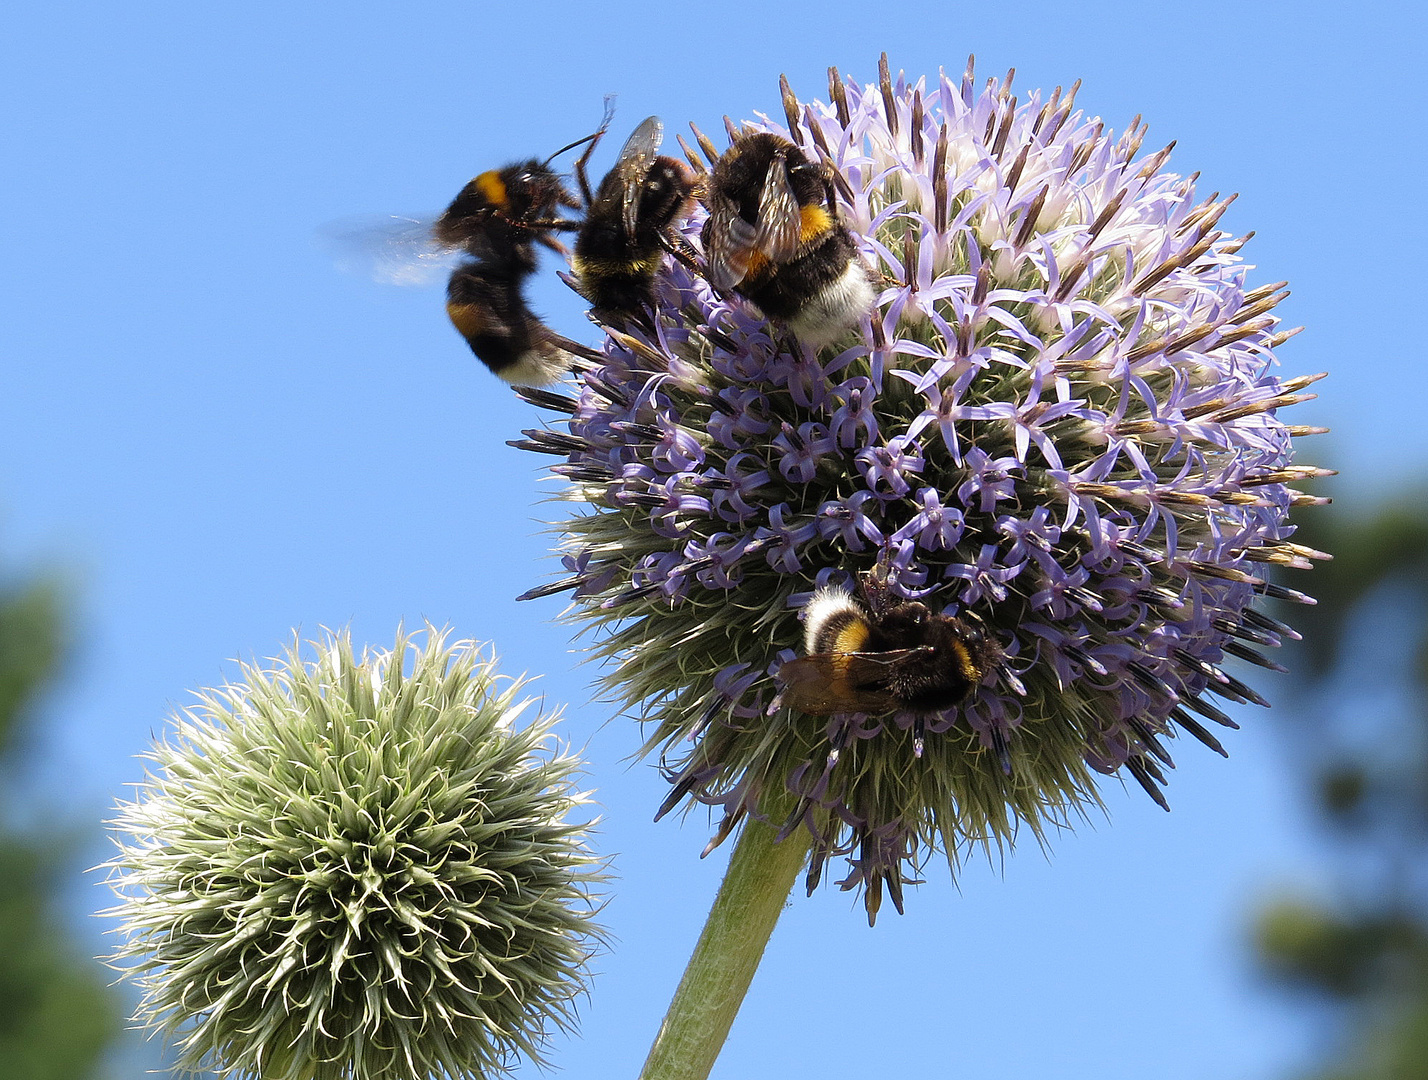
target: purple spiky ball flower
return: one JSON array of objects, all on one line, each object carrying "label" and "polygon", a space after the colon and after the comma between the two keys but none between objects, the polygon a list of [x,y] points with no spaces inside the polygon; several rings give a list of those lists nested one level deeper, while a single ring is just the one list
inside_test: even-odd
[{"label": "purple spiky ball flower", "polygon": [[[1253,286],[1237,239],[1215,228],[1231,199],[1197,196],[1195,179],[1167,171],[1170,148],[1142,156],[1143,126],[1117,134],[1073,106],[1074,90],[1014,97],[1009,79],[975,83],[970,63],[964,77],[857,84],[830,72],[830,103],[799,104],[784,84],[785,126],[763,117],[744,130],[776,132],[835,170],[838,208],[879,288],[876,306],[860,323],[814,351],[734,294],[716,295],[696,266],[665,260],[654,326],[608,330],[603,363],[579,377],[578,398],[532,392],[530,400],[568,414],[560,430],[531,430],[520,444],[564,459],[552,466],[586,510],[560,523],[567,576],[527,596],[574,589],[573,616],[599,628],[595,651],[610,662],[605,688],[652,725],[644,751],[659,751],[673,787],[661,813],[688,799],[724,808],[718,840],[750,813],[811,834],[810,891],[831,855],[846,855],[871,917],[885,887],[895,904],[929,852],[1008,843],[1021,826],[1037,837],[1096,801],[1096,774],[1128,773],[1162,806],[1168,741],[1183,731],[1223,754],[1205,723],[1235,726],[1217,701],[1266,703],[1223,664],[1231,656],[1274,668],[1257,650],[1293,632],[1257,608],[1265,596],[1308,601],[1266,578],[1270,566],[1304,567],[1322,554],[1291,543],[1290,507],[1322,501],[1290,486],[1325,471],[1293,464],[1292,438],[1313,432],[1279,418],[1313,379],[1274,375],[1281,283]],[[853,588],[874,571],[893,594],[982,627],[1002,654],[963,704],[933,714],[807,716],[783,703],[779,669],[801,649],[800,611],[819,587]],[[697,243],[703,210],[684,229]]]}]

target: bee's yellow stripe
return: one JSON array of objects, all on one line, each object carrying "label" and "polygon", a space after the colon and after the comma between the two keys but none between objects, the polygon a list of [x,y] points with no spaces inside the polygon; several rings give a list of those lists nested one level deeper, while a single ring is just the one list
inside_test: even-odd
[{"label": "bee's yellow stripe", "polygon": [[468,304],[448,303],[446,307],[448,317],[458,331],[465,337],[470,338],[486,329],[488,320],[484,316],[481,308],[477,305]]},{"label": "bee's yellow stripe", "polygon": [[653,274],[659,267],[660,254],[645,258],[634,258],[624,261],[616,259],[593,259],[576,257],[573,261],[573,267],[579,276],[626,274],[644,275]]},{"label": "bee's yellow stripe", "polygon": [[861,619],[853,619],[845,626],[840,628],[834,640],[833,647],[830,651],[837,653],[848,653],[861,651],[870,636],[870,626]]},{"label": "bee's yellow stripe", "polygon": [[950,644],[963,677],[968,684],[974,685],[980,681],[981,675],[975,665],[970,651],[962,641],[956,639]]},{"label": "bee's yellow stripe", "polygon": [[810,204],[802,207],[800,213],[800,242],[808,243],[818,238],[832,227],[832,218],[822,204]]},{"label": "bee's yellow stripe", "polygon": [[498,171],[487,171],[477,176],[474,182],[484,197],[491,203],[500,208],[505,208],[508,203],[508,195],[506,186],[501,179]]}]

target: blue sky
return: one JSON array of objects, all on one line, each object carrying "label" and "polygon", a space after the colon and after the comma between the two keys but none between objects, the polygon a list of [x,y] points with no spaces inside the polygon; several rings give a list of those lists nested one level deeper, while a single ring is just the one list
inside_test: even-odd
[{"label": "blue sky", "polygon": [[[506,670],[538,672],[550,701],[569,703],[567,736],[586,749],[617,877],[607,919],[618,943],[600,962],[581,1037],[557,1042],[555,1063],[581,1080],[635,1076],[718,881],[719,859],[699,862],[704,820],[649,822],[665,786],[649,765],[628,763],[638,731],[590,701],[591,676],[556,619],[559,597],[518,605],[512,597],[548,575],[540,463],[504,443],[539,418],[478,366],[442,317],[440,290],[387,289],[338,272],[315,238],[323,224],[354,215],[437,211],[474,172],[553,149],[593,128],[606,92],[618,94],[617,131],[654,112],[672,128],[777,109],[780,71],[803,97],[822,94],[828,65],[871,79],[881,49],[911,75],[961,68],[972,51],[984,77],[1014,67],[1022,90],[1084,80],[1077,105],[1119,130],[1142,113],[1150,147],[1178,139],[1170,168],[1202,174],[1201,191],[1241,192],[1221,227],[1258,233],[1245,250],[1255,285],[1287,278],[1295,293],[1278,311],[1309,329],[1279,352],[1287,373],[1333,372],[1293,420],[1334,426],[1310,452],[1342,470],[1335,497],[1358,504],[1423,471],[1428,429],[1410,418],[1426,382],[1418,303],[1403,292],[1422,275],[1423,15],[1408,4],[1197,3],[785,5],[740,2],[713,4],[126,5],[51,3],[11,12],[0,54],[7,195],[0,216],[0,543],[12,564],[57,563],[74,582],[80,634],[70,681],[49,705],[53,727],[34,781],[36,804],[93,824],[140,771],[135,756],[190,690],[233,674],[231,658],[274,655],[291,634],[350,624],[357,640],[389,644],[399,622],[432,621],[498,644]],[[854,1076],[889,1069],[922,1076],[1266,1079],[1283,1075],[1317,1047],[1312,1026],[1255,980],[1245,955],[1248,912],[1257,901],[1323,874],[1285,748],[1294,718],[1281,709],[1228,739],[1230,762],[1188,747],[1170,790],[1171,816],[1113,783],[1104,789],[1110,817],[1056,840],[1049,859],[1029,843],[999,867],[969,864],[955,888],[940,871],[871,932],[850,896],[826,890],[787,909],[715,1077]],[[548,273],[534,303],[564,333],[593,341],[576,299]],[[98,876],[74,878],[76,916],[109,902]],[[115,1064],[116,1080],[148,1063],[138,1055]]]}]

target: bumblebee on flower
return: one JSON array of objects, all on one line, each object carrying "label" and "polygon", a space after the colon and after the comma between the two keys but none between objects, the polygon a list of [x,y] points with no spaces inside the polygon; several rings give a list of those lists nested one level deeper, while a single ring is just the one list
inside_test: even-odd
[{"label": "bumblebee on flower", "polygon": [[[751,812],[811,842],[810,887],[831,855],[847,855],[871,916],[885,887],[895,902],[928,852],[1008,841],[1020,825],[1037,834],[1095,799],[1095,774],[1124,770],[1162,804],[1168,740],[1182,731],[1223,753],[1204,723],[1233,724],[1216,700],[1265,702],[1221,664],[1227,654],[1275,668],[1258,650],[1293,632],[1253,606],[1259,596],[1308,599],[1267,580],[1260,564],[1303,568],[1322,554],[1290,543],[1289,508],[1318,501],[1289,485],[1324,471],[1292,464],[1292,438],[1313,432],[1278,418],[1313,379],[1274,376],[1280,284],[1251,287],[1238,239],[1215,229],[1231,199],[1196,199],[1194,179],[1165,171],[1169,149],[1140,157],[1143,126],[1117,135],[1073,107],[1075,91],[1013,97],[1009,80],[975,84],[970,65],[962,78],[859,84],[831,72],[829,102],[798,103],[786,89],[784,124],[763,118],[732,132],[730,152],[699,136],[710,195],[681,228],[690,244],[703,237],[704,264],[667,260],[656,279],[656,325],[608,331],[603,362],[580,378],[578,397],[541,401],[568,414],[567,431],[531,431],[523,445],[565,458],[554,467],[589,510],[562,523],[568,576],[527,595],[574,589],[574,615],[605,630],[595,650],[612,662],[606,689],[653,725],[645,751],[660,750],[673,784],[665,811],[687,798],[724,808],[721,837]],[[765,220],[762,206],[828,206],[869,294],[856,318],[803,327],[737,284],[804,249]],[[755,145],[768,161],[754,212],[727,191],[728,157]],[[906,699],[887,675],[943,653],[941,696]],[[906,637],[866,636],[897,609],[945,631],[962,652]]]}]

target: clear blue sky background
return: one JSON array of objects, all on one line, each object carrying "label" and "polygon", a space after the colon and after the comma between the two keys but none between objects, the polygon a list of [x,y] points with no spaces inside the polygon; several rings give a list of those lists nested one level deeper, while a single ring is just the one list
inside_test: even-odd
[{"label": "clear blue sky background", "polygon": [[[1334,372],[1294,420],[1336,427],[1310,451],[1344,470],[1336,495],[1365,501],[1422,468],[1428,437],[1417,418],[1425,382],[1420,280],[1424,253],[1423,15],[1410,3],[1115,3],[663,3],[617,4],[34,4],[12,10],[0,46],[4,199],[0,212],[0,541],[12,563],[49,559],[69,568],[79,596],[80,642],[35,782],[35,806],[93,824],[140,771],[135,756],[189,690],[233,674],[228,658],[273,655],[292,632],[350,624],[356,639],[389,644],[399,621],[449,623],[462,635],[498,639],[506,670],[540,672],[550,701],[569,703],[567,735],[586,747],[618,879],[607,917],[618,943],[600,962],[581,1037],[556,1044],[555,1062],[579,1080],[626,1080],[636,1074],[717,883],[721,859],[699,862],[704,820],[649,822],[665,786],[649,765],[628,765],[638,732],[594,705],[555,598],[517,605],[512,598],[553,570],[541,531],[539,461],[504,444],[538,417],[478,366],[442,317],[440,290],[388,290],[337,272],[314,238],[321,224],[350,215],[438,210],[473,172],[552,149],[591,130],[606,92],[618,93],[617,131],[658,112],[672,128],[777,109],[780,70],[803,96],[822,95],[827,64],[870,79],[880,50],[911,74],[961,68],[972,51],[984,76],[1015,67],[1022,90],[1085,81],[1077,104],[1118,130],[1144,113],[1153,146],[1176,138],[1173,169],[1203,174],[1202,189],[1242,192],[1224,226],[1259,233],[1246,250],[1256,285],[1288,277],[1295,292],[1279,311],[1310,329],[1281,351],[1288,373]],[[1313,1025],[1256,980],[1246,956],[1247,913],[1275,890],[1320,878],[1323,864],[1289,766],[1290,715],[1282,708],[1230,735],[1230,762],[1182,743],[1169,816],[1113,782],[1105,790],[1110,819],[1058,839],[1050,859],[1028,844],[1002,866],[969,865],[956,888],[935,867],[901,919],[889,912],[871,932],[851,897],[828,889],[788,909],[715,1075],[731,1078],[899,1074],[928,1077],[1265,1080],[1284,1075],[1323,1044]],[[592,340],[576,299],[549,275],[536,303],[563,332]],[[75,918],[109,902],[100,881],[75,875]],[[113,1065],[125,1080],[150,1062],[138,1051]]]}]

